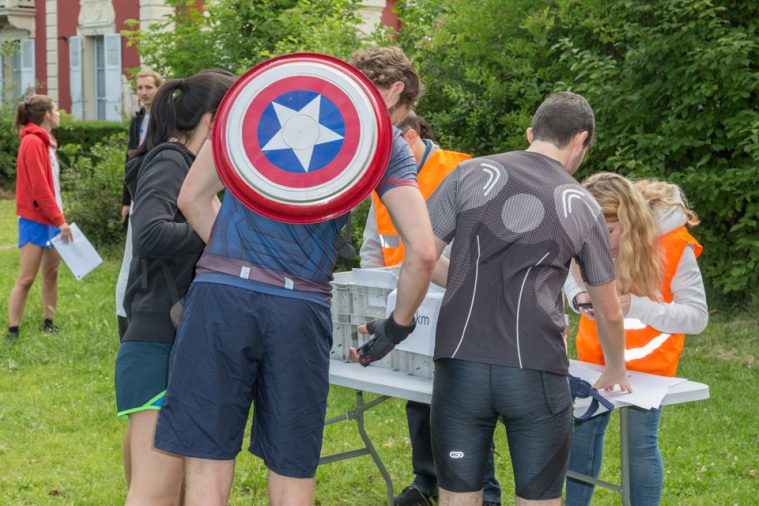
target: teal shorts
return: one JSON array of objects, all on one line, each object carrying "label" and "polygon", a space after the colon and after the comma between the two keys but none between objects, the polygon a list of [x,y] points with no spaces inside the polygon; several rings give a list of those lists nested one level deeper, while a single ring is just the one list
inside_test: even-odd
[{"label": "teal shorts", "polygon": [[169,356],[172,344],[141,341],[123,341],[120,346],[117,357],[115,371],[115,386],[118,418],[126,419],[129,414],[147,410],[159,410],[163,402],[167,385]]}]

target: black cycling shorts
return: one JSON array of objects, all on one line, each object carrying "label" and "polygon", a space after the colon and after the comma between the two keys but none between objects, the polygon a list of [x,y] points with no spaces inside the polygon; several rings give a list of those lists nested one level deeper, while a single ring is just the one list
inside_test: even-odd
[{"label": "black cycling shorts", "polygon": [[570,389],[567,377],[549,372],[478,363],[452,359],[436,360],[431,417],[431,424],[434,456],[438,472],[439,487],[452,492],[475,492],[481,490],[494,430],[499,416],[503,419],[506,429],[515,480],[516,495],[524,499],[545,500],[561,497],[568,461],[573,421]]}]

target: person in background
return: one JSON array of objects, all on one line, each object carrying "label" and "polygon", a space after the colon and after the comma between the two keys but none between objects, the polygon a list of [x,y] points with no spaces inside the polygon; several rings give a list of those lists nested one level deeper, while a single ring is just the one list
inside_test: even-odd
[{"label": "person in background", "polygon": [[[143,143],[148,127],[153,99],[162,82],[161,76],[148,68],[140,70],[136,78],[136,86],[139,99],[142,106],[132,119],[129,129],[129,135],[126,158],[127,164],[139,146]],[[129,216],[131,204],[131,198],[125,182],[123,191],[121,216],[122,222],[126,224],[126,235],[125,244],[121,267],[117,281],[115,293],[115,303],[117,318],[119,339],[123,337],[127,324],[126,311],[124,307],[124,297],[132,255],[132,245],[131,228],[129,224]]]},{"label": "person in background", "polygon": [[[394,498],[393,504],[397,506],[430,505],[437,496],[437,475],[433,458],[430,430],[430,408],[428,404],[410,401],[405,405],[412,451],[413,482]],[[470,155],[441,149],[433,140],[434,136],[426,120],[412,112],[396,126],[403,132],[403,138],[409,146],[417,165],[417,181],[425,201],[452,170],[463,161],[471,158]],[[363,235],[363,241],[360,254],[362,268],[372,268],[397,265],[403,261],[404,248],[390,218],[388,211],[374,191]],[[483,505],[500,505],[500,486],[495,477],[493,454],[489,457],[487,474],[485,478]],[[448,257],[450,247],[444,254]]]},{"label": "person in background", "polygon": [[156,421],[166,389],[170,353],[175,334],[169,311],[184,294],[190,284],[204,244],[177,207],[177,198],[187,172],[210,131],[215,113],[224,95],[235,80],[227,71],[201,71],[188,79],[168,81],[156,94],[148,135],[127,166],[126,182],[133,201],[131,218],[134,252],[129,271],[129,280],[124,301],[129,323],[119,348],[115,369],[115,385],[118,417],[128,419],[124,444],[124,466],[128,486],[127,505],[175,505],[179,497],[183,475],[183,459],[154,449],[152,443]]},{"label": "person in background", "polygon": [[14,131],[20,131],[21,140],[17,160],[16,203],[19,237],[18,244],[20,255],[18,275],[10,295],[7,340],[12,341],[20,336],[19,328],[30,289],[39,271],[42,275],[41,295],[44,321],[43,330],[49,334],[59,330],[53,323],[57,301],[57,277],[60,257],[49,241],[60,233],[64,242],[69,242],[72,237],[70,228],[64,217],[60,185],[60,167],[57,155],[57,143],[51,131],[60,124],[60,115],[56,104],[50,97],[43,95],[34,95],[18,104],[14,122]]},{"label": "person in background", "polygon": [[440,506],[462,505],[479,506],[482,502],[483,479],[498,418],[504,420],[515,481],[515,504],[559,505],[567,467],[572,429],[572,401],[568,377],[569,362],[563,337],[564,321],[562,290],[573,257],[578,260],[597,312],[606,365],[595,387],[631,389],[625,373],[623,319],[614,281],[614,265],[601,209],[572,176],[583,160],[594,136],[595,120],[591,107],[583,97],[568,91],[549,96],[538,108],[527,131],[528,149],[466,160],[445,179],[428,201],[438,257],[452,240],[449,275],[436,277],[447,284],[436,330],[435,370],[431,410],[432,446],[438,475]]},{"label": "person in background", "polygon": [[[585,180],[582,185],[590,191],[602,207],[609,234],[615,267],[620,304],[625,315],[625,359],[627,369],[666,376],[674,376],[684,344],[685,334],[701,334],[708,322],[708,309],[702,277],[696,260],[703,248],[687,230],[699,223],[697,215],[688,206],[677,185],[651,180],[644,180],[634,183],[619,175],[611,173],[597,173]],[[664,477],[662,460],[658,445],[658,430],[662,408],[647,410],[631,407],[629,411],[630,490],[632,505],[659,505]],[[588,476],[597,477],[602,464],[604,434],[610,418],[610,411],[576,424],[572,440],[569,469]],[[587,291],[573,269],[566,281],[565,292],[573,310],[581,314],[576,342],[578,357],[582,361],[604,364],[598,339],[593,308],[581,305],[590,302]],[[566,505],[589,505],[595,486],[568,477],[566,491]]]},{"label": "person in background", "polygon": [[[153,98],[160,87],[163,81],[158,73],[146,68],[141,70],[137,74],[137,94],[140,99],[141,108],[135,114],[129,126],[129,140],[126,157],[128,163],[144,140],[147,132],[150,119],[150,109],[153,104]],[[129,222],[129,214],[132,200],[125,182],[123,194],[121,198],[121,222],[126,224],[127,231],[124,246],[124,254],[121,259],[121,267],[116,284],[116,317],[118,321],[119,339],[123,337],[127,327],[126,309],[124,309],[124,295],[129,274],[129,265],[132,260],[132,234]]]},{"label": "person in background", "polygon": [[[136,74],[136,90],[141,107],[135,114],[130,123],[128,134],[128,141],[126,157],[127,163],[134,154],[145,138],[148,128],[153,100],[163,81],[162,77],[156,72],[148,68],[143,68]],[[125,184],[122,195],[121,221],[125,224],[130,211],[131,197]]]}]

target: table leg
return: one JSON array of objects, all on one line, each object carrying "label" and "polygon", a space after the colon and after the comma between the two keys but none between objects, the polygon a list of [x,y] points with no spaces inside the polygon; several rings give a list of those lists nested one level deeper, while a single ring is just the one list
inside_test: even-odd
[{"label": "table leg", "polygon": [[356,419],[359,433],[369,453],[372,457],[374,461],[385,481],[388,504],[392,505],[394,494],[392,480],[383,463],[366,432],[364,425],[363,413],[366,409],[362,409],[363,403],[363,395],[361,391],[357,391],[357,398],[356,402],[357,408],[357,412]]},{"label": "table leg", "polygon": [[620,423],[620,447],[621,469],[622,502],[624,506],[630,506],[630,481],[629,458],[629,428],[628,407],[619,407]]}]

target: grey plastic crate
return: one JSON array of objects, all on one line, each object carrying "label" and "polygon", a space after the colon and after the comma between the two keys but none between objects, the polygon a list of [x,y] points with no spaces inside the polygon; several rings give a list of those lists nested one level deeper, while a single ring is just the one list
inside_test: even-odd
[{"label": "grey plastic crate", "polygon": [[366,318],[366,321],[377,319],[382,319],[386,317],[387,297],[392,290],[391,289],[357,285],[352,285],[351,289],[352,299],[352,314]]},{"label": "grey plastic crate", "polygon": [[391,352],[393,369],[413,375],[430,379],[433,378],[434,366],[433,358],[430,356],[396,349]]},{"label": "grey plastic crate", "polygon": [[337,322],[333,320],[333,343],[330,352],[330,359],[348,361],[348,356],[349,348],[357,346],[356,327],[347,322]]}]

